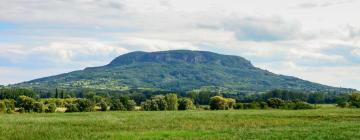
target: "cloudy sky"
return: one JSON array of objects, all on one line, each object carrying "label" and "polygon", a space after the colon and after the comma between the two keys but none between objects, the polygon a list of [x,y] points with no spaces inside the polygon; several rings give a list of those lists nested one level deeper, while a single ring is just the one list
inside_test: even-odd
[{"label": "cloudy sky", "polygon": [[338,87],[360,88],[360,20],[359,15],[360,0],[253,0],[249,1],[241,0],[0,0],[0,84],[10,84],[70,71],[82,69],[86,67],[104,65],[117,56],[129,52],[138,50],[147,51],[153,51],[179,49],[202,50],[213,51],[219,53],[243,56],[251,61],[256,66],[281,74],[295,76],[308,80]]}]

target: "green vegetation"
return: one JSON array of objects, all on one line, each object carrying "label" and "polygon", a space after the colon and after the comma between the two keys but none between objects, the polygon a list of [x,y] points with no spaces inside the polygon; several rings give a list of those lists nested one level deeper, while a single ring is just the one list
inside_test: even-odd
[{"label": "green vegetation", "polygon": [[[189,91],[195,89],[204,89],[212,91],[223,90],[241,92],[265,92],[274,89],[285,89],[307,91],[312,92],[316,92],[320,91],[329,93],[333,92],[346,93],[353,91],[353,89],[337,88],[323,85],[299,79],[294,77],[279,75],[255,67],[247,60],[241,57],[235,56],[223,55],[210,52],[181,50],[169,51],[147,53],[145,52],[134,52],[122,55],[113,60],[110,64],[99,67],[87,68],[83,70],[68,73],[39,79],[19,84],[13,86],[22,87],[29,87],[42,90],[59,88],[66,89],[88,89],[115,90],[120,91],[132,89],[148,89],[178,91]],[[58,89],[55,98],[63,98],[68,94]]]},{"label": "green vegetation", "polygon": [[347,108],[343,109],[334,107],[334,105],[324,106],[319,105],[320,108],[315,110],[280,110],[276,109],[264,110],[235,110],[213,111],[152,111],[112,112],[64,113],[46,113],[24,114],[20,115],[16,114],[0,114],[0,139],[25,139],[29,140],[56,139],[205,139],[207,140],[218,139],[296,139],[300,140],[307,139],[360,139],[360,129],[359,118],[360,110]]},{"label": "green vegetation", "polygon": [[342,108],[346,107],[355,108],[360,108],[360,92],[357,92],[353,93],[350,95],[346,97],[341,98],[337,103],[337,105],[340,107],[344,107]]}]

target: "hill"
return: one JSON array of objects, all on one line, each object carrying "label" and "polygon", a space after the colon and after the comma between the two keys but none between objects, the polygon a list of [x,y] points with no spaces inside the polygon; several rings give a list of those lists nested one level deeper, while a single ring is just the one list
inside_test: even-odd
[{"label": "hill", "polygon": [[105,66],[85,68],[86,69],[38,79],[18,84],[15,86],[42,88],[53,88],[57,87],[66,88],[88,88],[99,89],[124,90],[138,88],[183,91],[205,88],[210,89],[228,89],[240,91],[255,91],[260,92],[275,89],[284,89],[314,91],[347,92],[352,89],[337,88],[316,83],[289,76],[279,75],[253,66],[250,61],[238,56],[224,55],[205,51],[171,50],[172,51],[149,52],[140,52],[142,51],[133,52],[119,56]]}]

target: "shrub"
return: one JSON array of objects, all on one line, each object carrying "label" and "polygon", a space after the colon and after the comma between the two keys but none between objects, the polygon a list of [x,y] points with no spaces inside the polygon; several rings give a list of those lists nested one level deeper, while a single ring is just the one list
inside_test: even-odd
[{"label": "shrub", "polygon": [[227,108],[227,100],[220,96],[213,96],[215,97],[211,97],[210,100],[210,109],[213,110],[223,110]]},{"label": "shrub", "polygon": [[274,108],[279,108],[284,105],[284,101],[278,98],[271,98],[267,100],[267,103],[269,107]]},{"label": "shrub", "polygon": [[178,110],[190,110],[195,109],[195,107],[191,99],[187,98],[181,98],[178,102],[179,106],[178,104]]},{"label": "shrub", "polygon": [[[167,108],[167,103],[164,96],[160,95],[159,95],[152,97],[152,98],[151,100],[156,102],[156,104],[158,108],[158,110],[162,111],[167,109],[168,107]],[[153,102],[154,107],[155,109],[155,105]]]},{"label": "shrub", "polygon": [[349,101],[349,102],[352,108],[353,107],[360,108],[360,93],[355,93],[351,94]]},{"label": "shrub", "polygon": [[142,103],[141,108],[142,106],[142,110],[147,111],[158,111],[159,109],[159,107],[156,101],[154,100],[146,100],[146,101]]},{"label": "shrub", "polygon": [[244,105],[241,103],[236,103],[234,107],[234,109],[244,109]]},{"label": "shrub", "polygon": [[78,106],[79,105],[75,104],[69,103],[71,104],[66,104],[65,107],[66,107],[66,111],[64,112],[79,112]]},{"label": "shrub", "polygon": [[253,101],[255,102],[250,103],[249,105],[249,109],[259,109],[260,107],[260,103]]},{"label": "shrub", "polygon": [[263,109],[268,109],[268,104],[265,102],[260,102],[259,105],[260,103],[260,108]]},{"label": "shrub", "polygon": [[343,108],[350,106],[349,105],[349,103],[347,102],[337,102],[337,106]]},{"label": "shrub", "polygon": [[89,112],[94,111],[95,105],[91,100],[87,99],[78,99],[77,102],[79,111],[82,112]]},{"label": "shrub", "polygon": [[55,103],[50,103],[47,108],[46,111],[48,113],[52,113],[56,112],[57,107]]},{"label": "shrub", "polygon": [[110,105],[110,110],[118,110],[125,111],[126,109],[124,105],[122,103],[120,99],[114,99],[112,102],[111,107]]},{"label": "shrub", "polygon": [[23,108],[19,108],[18,111],[20,113],[25,113],[25,109]]},{"label": "shrub", "polygon": [[127,111],[131,111],[135,110],[136,104],[137,103],[133,100],[128,100],[126,105],[126,109]]},{"label": "shrub", "polygon": [[260,104],[257,102],[253,102],[251,103],[243,103],[243,109],[259,109],[260,108]]},{"label": "shrub", "polygon": [[106,102],[105,101],[101,101],[99,104],[101,112],[102,111],[107,111],[108,110],[108,106]]},{"label": "shrub", "polygon": [[167,103],[167,110],[177,110],[178,108],[178,98],[176,94],[172,93],[171,94],[167,94],[165,97],[165,99]]},{"label": "shrub", "polygon": [[0,112],[2,112],[11,113],[15,111],[15,100],[11,99],[6,99],[2,101],[0,101]]},{"label": "shrub", "polygon": [[32,98],[25,96],[19,96],[18,101],[17,100],[18,106],[19,108],[23,108],[24,110],[24,112],[29,112],[33,110],[33,107],[36,101]]},{"label": "shrub", "polygon": [[45,111],[44,104],[40,102],[36,102],[34,103],[32,108],[34,112],[41,113],[43,113]]},{"label": "shrub", "polygon": [[227,102],[227,109],[233,109],[236,103],[236,100],[231,98],[226,98]]},{"label": "shrub", "polygon": [[236,103],[235,99],[229,98],[224,98],[220,96],[215,96],[210,98],[210,109],[213,110],[219,110],[232,109]]},{"label": "shrub", "polygon": [[313,109],[314,107],[309,104],[305,102],[299,101],[291,101],[293,102],[286,103],[284,107],[284,109],[291,109],[295,110],[306,109]]},{"label": "shrub", "polygon": [[60,99],[56,99],[56,101],[55,102],[57,107],[65,107],[65,105],[64,100]]}]

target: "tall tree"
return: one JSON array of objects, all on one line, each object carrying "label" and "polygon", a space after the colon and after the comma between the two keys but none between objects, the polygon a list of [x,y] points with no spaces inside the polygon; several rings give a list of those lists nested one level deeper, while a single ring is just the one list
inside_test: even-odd
[{"label": "tall tree", "polygon": [[165,99],[167,103],[167,110],[177,110],[178,108],[178,98],[176,94],[172,93],[168,94],[165,96]]}]

